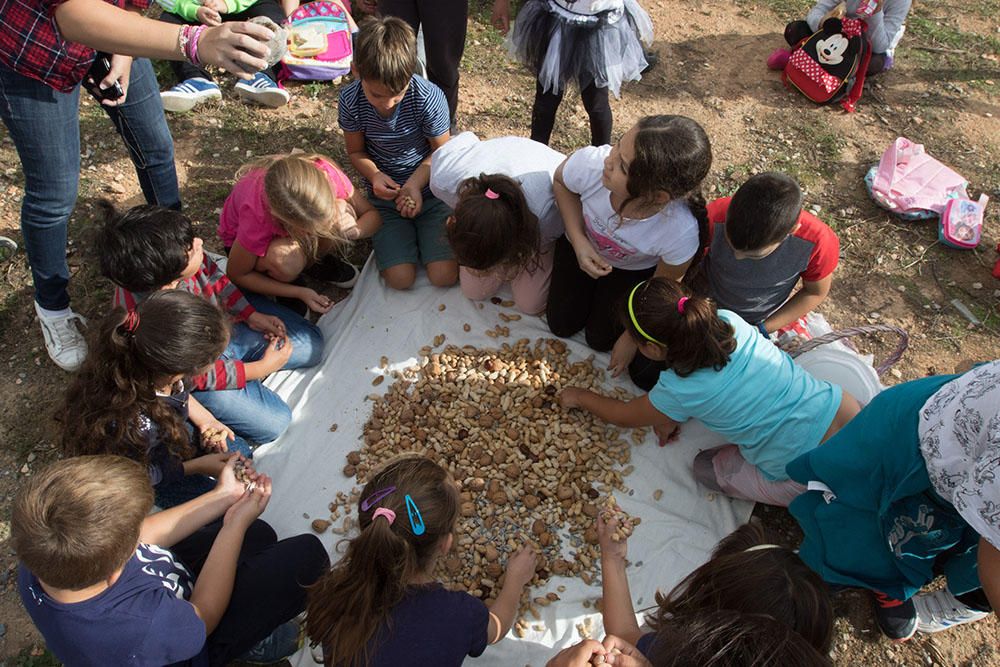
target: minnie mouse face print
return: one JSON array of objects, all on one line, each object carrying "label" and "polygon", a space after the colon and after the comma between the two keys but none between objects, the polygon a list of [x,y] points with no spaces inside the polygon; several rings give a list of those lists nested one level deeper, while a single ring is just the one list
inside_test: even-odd
[{"label": "minnie mouse face print", "polygon": [[841,34],[835,34],[825,39],[818,41],[816,45],[817,51],[817,57],[820,63],[827,65],[837,65],[843,62],[843,54],[847,51],[849,44],[848,38]]}]

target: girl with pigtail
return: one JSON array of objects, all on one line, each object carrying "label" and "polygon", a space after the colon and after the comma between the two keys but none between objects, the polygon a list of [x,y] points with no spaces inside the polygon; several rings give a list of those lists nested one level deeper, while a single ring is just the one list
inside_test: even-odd
[{"label": "girl with pigtail", "polygon": [[220,309],[197,296],[177,289],[155,292],[130,312],[118,307],[105,318],[90,342],[90,355],[68,388],[61,416],[63,428],[61,441],[64,453],[71,456],[105,454],[123,455],[146,464],[156,493],[157,505],[165,509],[211,490],[216,484],[207,477],[216,477],[232,455],[252,456],[249,446],[191,396],[187,380],[217,360],[229,339],[229,323]]},{"label": "girl with pigtail", "polygon": [[467,593],[447,590],[434,579],[435,563],[452,549],[459,510],[458,487],[445,469],[423,456],[408,456],[394,460],[372,475],[361,493],[358,510],[359,534],[348,542],[345,557],[309,589],[306,628],[312,643],[322,647],[325,665],[340,667],[384,667],[408,664],[461,665],[466,656],[480,656],[488,644],[498,642],[513,624],[522,591],[534,575],[536,557],[528,547],[519,551],[508,560],[504,584],[497,597],[489,606]]},{"label": "girl with pigtail", "polygon": [[861,409],[856,400],[837,385],[814,378],[735,313],[718,309],[710,299],[689,295],[683,286],[667,278],[655,277],[634,286],[624,297],[619,318],[639,353],[628,369],[639,385],[643,376],[655,371],[659,377],[649,393],[626,402],[575,387],[565,388],[559,397],[563,408],[581,408],[617,425],[627,427],[653,426],[662,444],[676,436],[680,423],[696,418],[708,428],[727,437],[732,444],[700,452],[694,462],[695,477],[702,485],[733,497],[784,506],[805,490],[803,486],[790,480],[784,466],[793,459],[813,449],[833,435]]},{"label": "girl with pigtail", "polygon": [[473,132],[464,132],[437,149],[432,157],[430,187],[435,196],[455,211],[447,221],[447,237],[459,266],[461,291],[468,299],[481,300],[494,296],[504,284],[509,284],[517,310],[531,315],[540,314],[546,307],[552,268],[552,253],[555,241],[564,234],[564,226],[552,192],[552,177],[566,156],[542,144],[522,137],[500,137],[481,141]]}]

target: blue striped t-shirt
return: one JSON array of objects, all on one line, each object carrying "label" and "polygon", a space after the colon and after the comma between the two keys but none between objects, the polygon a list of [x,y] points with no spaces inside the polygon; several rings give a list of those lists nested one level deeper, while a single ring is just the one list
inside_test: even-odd
[{"label": "blue striped t-shirt", "polygon": [[[440,136],[449,131],[450,125],[449,109],[443,93],[438,86],[419,76],[413,75],[405,95],[389,118],[382,118],[369,102],[362,88],[360,79],[343,88],[339,97],[339,125],[345,132],[363,132],[366,151],[380,170],[402,186],[424,159],[432,152],[428,139]],[[371,195],[371,184],[365,179],[366,188]],[[425,188],[425,195],[429,194],[429,189]]]}]

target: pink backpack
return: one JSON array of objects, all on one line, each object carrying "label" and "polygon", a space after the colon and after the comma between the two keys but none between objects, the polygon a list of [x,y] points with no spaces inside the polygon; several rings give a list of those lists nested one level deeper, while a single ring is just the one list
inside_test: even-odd
[{"label": "pink backpack", "polygon": [[873,168],[866,179],[872,198],[882,207],[906,219],[923,219],[941,216],[950,198],[967,198],[967,181],[959,174],[926,153],[923,146],[900,136],[884,153],[877,167]]},{"label": "pink backpack", "polygon": [[288,18],[288,52],[282,60],[283,67],[279,75],[279,80],[336,81],[350,72],[353,53],[352,44],[352,34],[357,28],[348,11],[350,3],[345,0],[316,0],[300,5]]}]

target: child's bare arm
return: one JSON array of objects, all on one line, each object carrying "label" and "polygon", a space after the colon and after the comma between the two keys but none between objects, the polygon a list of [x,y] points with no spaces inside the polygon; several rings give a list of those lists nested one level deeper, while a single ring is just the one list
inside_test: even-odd
[{"label": "child's bare arm", "polygon": [[450,133],[446,132],[439,136],[427,140],[433,150],[414,171],[404,184],[399,188],[396,201],[396,208],[403,217],[412,218],[418,216],[422,210],[423,198],[422,190],[429,184],[431,172],[431,164],[434,151],[445,144],[450,138]]},{"label": "child's bare arm", "polygon": [[495,643],[507,634],[514,622],[523,590],[531,580],[535,571],[536,556],[530,546],[526,546],[510,557],[508,561],[504,584],[498,596],[489,608],[491,614],[488,632],[489,643]]},{"label": "child's bare arm", "polygon": [[276,280],[268,275],[256,270],[257,257],[243,247],[239,241],[235,241],[230,251],[226,272],[231,281],[240,288],[266,295],[290,297],[300,299],[309,307],[317,312],[326,313],[333,304],[327,297],[320,295],[310,288]]},{"label": "child's bare arm", "polygon": [[646,394],[626,402],[576,387],[566,387],[559,395],[560,404],[565,408],[579,408],[590,412],[604,421],[626,428],[651,426],[666,428],[677,424],[673,420],[657,410],[652,404]]},{"label": "child's bare arm", "polygon": [[579,194],[574,192],[567,187],[563,178],[564,161],[556,170],[553,181],[553,192],[556,203],[564,222],[566,237],[574,249],[580,268],[594,279],[610,273],[612,267],[606,261],[596,250],[590,242],[585,233],[582,201]]},{"label": "child's bare arm", "polygon": [[215,488],[211,491],[180,505],[149,515],[143,520],[139,538],[141,542],[165,547],[169,547],[186,538],[200,528],[223,515],[226,511],[243,493],[245,484],[236,479],[233,471],[238,455],[232,455],[220,476]]},{"label": "child's bare arm", "polygon": [[379,213],[361,190],[355,188],[349,201],[353,207],[357,218],[355,223],[358,231],[358,238],[370,238],[382,226],[382,219]]},{"label": "child's bare arm", "polygon": [[661,260],[658,263],[653,277],[664,277],[678,282],[682,280],[693,259],[682,264],[676,265],[667,264]]},{"label": "child's bare arm", "polygon": [[597,524],[598,536],[601,550],[602,586],[603,601],[602,610],[603,622],[606,634],[615,635],[632,644],[636,643],[642,634],[635,616],[626,569],[627,542],[623,540],[616,542],[611,538],[616,524],[606,524],[598,515]]},{"label": "child's bare arm", "polygon": [[196,612],[205,624],[207,634],[211,634],[217,626],[230,602],[237,566],[237,562],[246,531],[253,522],[265,509],[271,494],[271,480],[266,476],[260,476],[255,487],[245,492],[225,513],[222,527],[217,535],[195,584],[190,601]]},{"label": "child's bare arm", "polygon": [[400,186],[399,184],[382,172],[366,151],[364,133],[360,131],[348,131],[344,131],[345,146],[352,165],[358,172],[372,184],[372,188],[376,197],[386,200],[392,200],[397,196]]},{"label": "child's bare arm", "polygon": [[802,288],[787,301],[778,310],[765,320],[764,327],[770,334],[794,322],[816,308],[828,297],[832,284],[832,274],[818,281],[802,281]]}]

